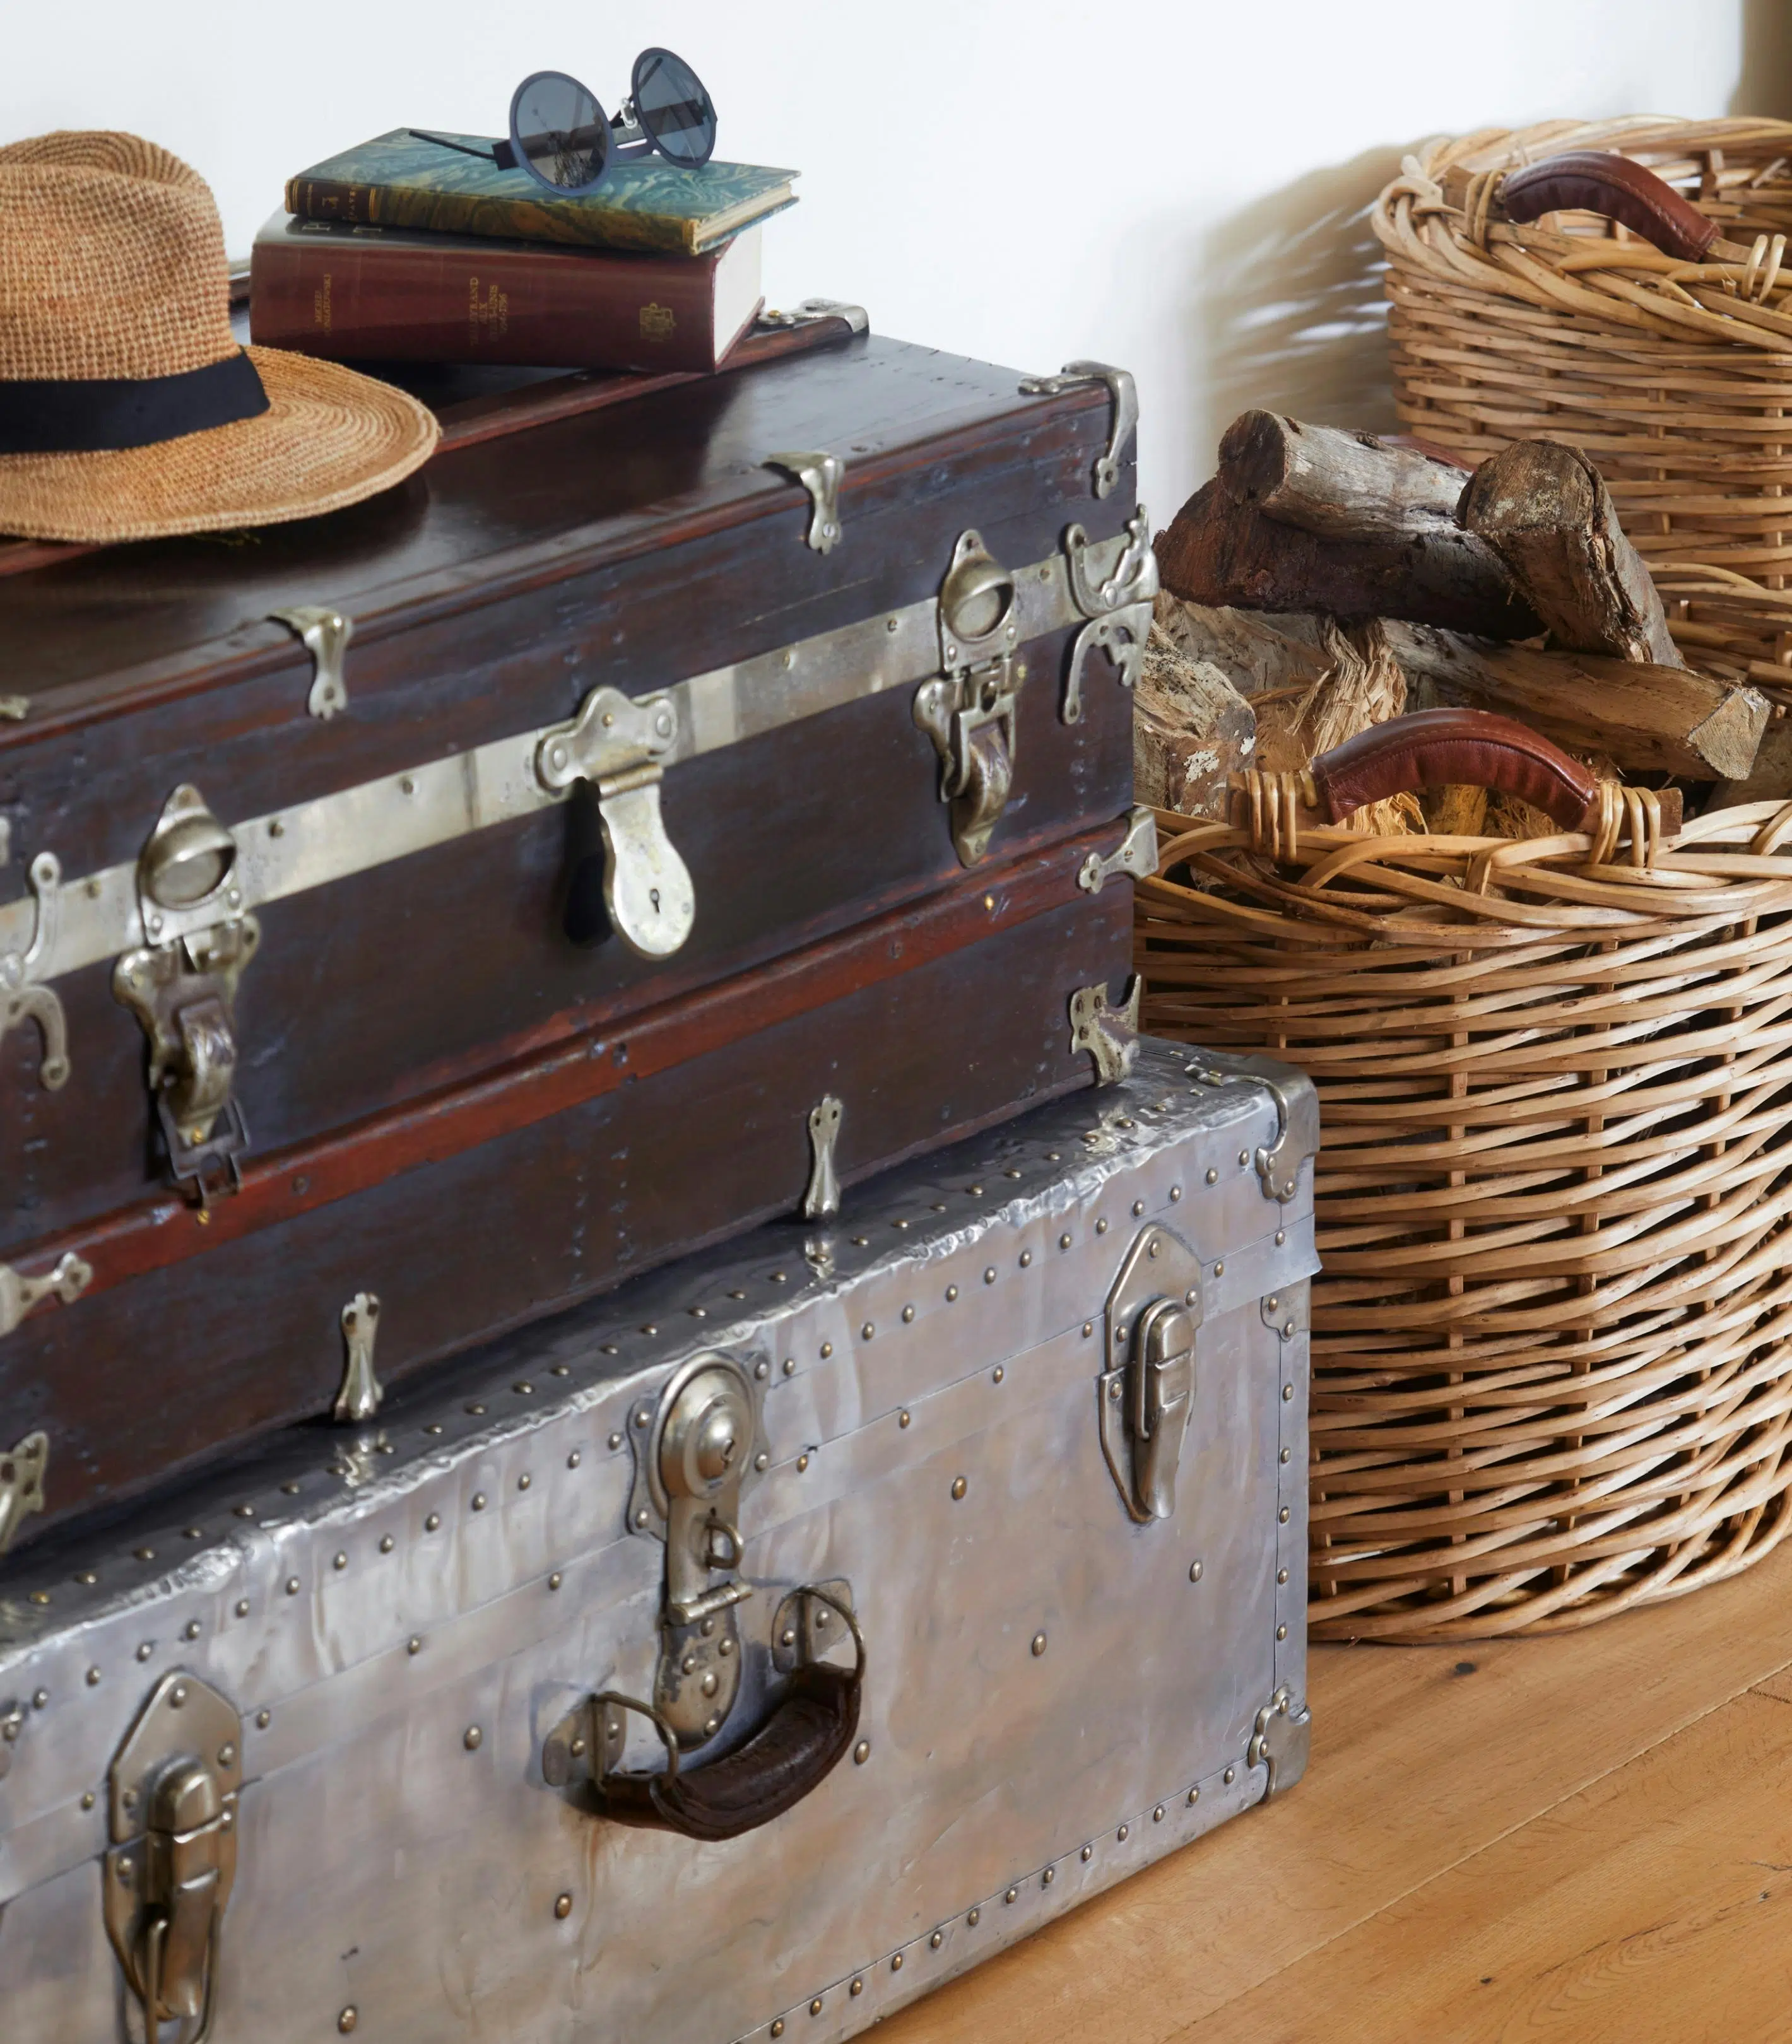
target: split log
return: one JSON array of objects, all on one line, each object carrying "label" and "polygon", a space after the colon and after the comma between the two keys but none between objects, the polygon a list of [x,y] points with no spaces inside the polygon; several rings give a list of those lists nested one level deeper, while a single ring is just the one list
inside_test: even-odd
[{"label": "split log", "polygon": [[1548,629],[1552,644],[1565,650],[1679,667],[1686,665],[1669,631],[1661,598],[1640,555],[1621,530],[1607,486],[1593,462],[1579,448],[1546,440],[1517,441],[1478,467],[1461,497],[1460,522],[1498,551]]},{"label": "split log", "polygon": [[1534,636],[1542,622],[1519,593],[1500,556],[1477,536],[1426,517],[1414,520],[1404,536],[1326,537],[1273,519],[1233,499],[1218,478],[1194,494],[1155,543],[1163,587],[1198,604],[1271,611],[1321,611],[1347,621],[1394,617],[1505,640]]},{"label": "split log", "polygon": [[1134,724],[1135,790],[1139,801],[1188,816],[1224,816],[1229,774],[1254,763],[1258,724],[1252,706],[1217,665],[1186,655],[1155,626],[1150,636],[1136,694]]},{"label": "split log", "polygon": [[1154,605],[1154,624],[1171,645],[1193,658],[1212,662],[1245,697],[1317,681],[1331,663],[1322,637],[1325,620],[1312,613],[1268,613],[1198,605],[1160,590]]},{"label": "split log", "polygon": [[1752,771],[1771,713],[1767,698],[1752,687],[1732,687],[1680,667],[1483,642],[1409,622],[1388,621],[1387,644],[1409,681],[1427,681],[1444,701],[1468,701],[1516,715],[1572,751],[1605,754],[1627,774],[1663,771],[1699,780],[1745,780]]},{"label": "split log", "polygon": [[1737,776],[1715,791],[1709,806],[1720,809],[1767,800],[1782,801],[1792,798],[1792,717],[1779,717],[1771,722],[1746,777]]},{"label": "split log", "polygon": [[1404,543],[1427,526],[1440,533],[1452,532],[1468,471],[1450,462],[1384,442],[1367,433],[1310,425],[1259,409],[1242,413],[1227,429],[1220,443],[1220,479],[1228,495],[1277,521],[1327,538]]}]

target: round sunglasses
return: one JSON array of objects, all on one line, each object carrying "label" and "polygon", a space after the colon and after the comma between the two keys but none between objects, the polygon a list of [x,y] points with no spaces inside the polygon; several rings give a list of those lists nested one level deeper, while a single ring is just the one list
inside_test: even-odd
[{"label": "round sunglasses", "polygon": [[560,195],[588,192],[600,182],[613,163],[660,152],[679,167],[697,168],[709,162],[715,144],[717,115],[706,90],[692,67],[669,50],[650,47],[634,60],[629,95],[616,116],[610,117],[589,89],[566,74],[552,71],[532,74],[518,86],[510,104],[509,139],[482,150],[439,135],[410,129],[414,138],[493,162],[501,169],[521,168],[544,188]]}]

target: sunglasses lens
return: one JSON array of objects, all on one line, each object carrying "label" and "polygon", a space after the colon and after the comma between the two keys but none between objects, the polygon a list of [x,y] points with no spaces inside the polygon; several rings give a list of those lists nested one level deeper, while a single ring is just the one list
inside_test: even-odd
[{"label": "sunglasses lens", "polygon": [[634,66],[633,96],[640,125],[670,161],[693,168],[707,162],[715,145],[717,117],[709,94],[694,71],[681,59],[663,48],[644,51]]},{"label": "sunglasses lens", "polygon": [[610,142],[610,125],[594,97],[578,82],[563,74],[543,72],[528,80],[517,93],[512,110],[513,138],[518,152],[540,179],[568,192],[588,189],[602,177],[607,162]]}]

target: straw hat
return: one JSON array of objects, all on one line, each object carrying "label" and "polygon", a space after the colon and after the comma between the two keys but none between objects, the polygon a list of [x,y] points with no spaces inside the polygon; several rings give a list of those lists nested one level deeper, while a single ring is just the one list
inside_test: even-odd
[{"label": "straw hat", "polygon": [[361,500],[398,482],[427,459],[440,436],[433,416],[407,394],[336,364],[267,348],[239,348],[229,325],[228,269],[220,219],[211,191],[195,171],[156,145],[123,133],[61,132],[0,148],[0,532],[38,539],[103,542],[268,524],[311,516]]}]

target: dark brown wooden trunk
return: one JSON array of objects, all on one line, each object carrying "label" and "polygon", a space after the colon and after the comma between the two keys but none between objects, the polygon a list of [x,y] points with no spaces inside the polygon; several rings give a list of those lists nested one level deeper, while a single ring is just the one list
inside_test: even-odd
[{"label": "dark brown wooden trunk", "polygon": [[52,1438],[45,1513],[26,1522],[26,1536],[274,1426],[327,1412],[343,1374],[340,1308],[362,1289],[381,1300],[377,1372],[387,1381],[606,1288],[625,1275],[798,1206],[809,1175],[807,1112],[828,1092],[844,1102],[838,1166],[847,1184],[1094,1079],[1090,1058],[1070,1050],[1069,997],[1078,986],[1121,982],[1131,959],[1131,889],[1120,882],[1090,896],[1076,878],[1088,852],[1115,848],[1112,830],[1069,839],[794,955],[773,967],[637,1014],[623,1028],[576,1027],[473,1084],[443,1091],[366,1124],[251,1164],[241,1194],[215,1204],[207,1223],[178,1202],[148,1199],[46,1245],[75,1248],[94,1265],[94,1287],[73,1305],[40,1307],[0,1345],[0,1408],[13,1439],[42,1427]]}]

